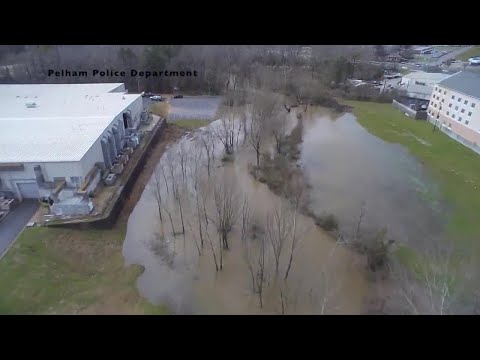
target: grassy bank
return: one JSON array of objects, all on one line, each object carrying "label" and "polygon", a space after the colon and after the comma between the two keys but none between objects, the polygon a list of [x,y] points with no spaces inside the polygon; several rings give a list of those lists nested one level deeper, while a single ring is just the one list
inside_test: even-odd
[{"label": "grassy bank", "polygon": [[154,114],[161,117],[166,118],[169,112],[170,106],[168,103],[164,102],[155,102],[157,103],[153,103],[149,108],[149,112],[150,111]]},{"label": "grassy bank", "polygon": [[478,215],[480,211],[480,156],[439,131],[432,132],[432,125],[424,121],[415,121],[407,117],[401,112],[395,109],[389,104],[383,104],[364,102],[348,101],[347,103],[354,107],[354,113],[357,117],[360,124],[373,134],[389,142],[402,144],[418,159],[424,164],[438,183],[445,197],[454,207],[452,215],[447,224],[448,237],[458,241],[463,240],[472,241],[480,235],[480,221],[478,221]]},{"label": "grassy bank", "polygon": [[167,308],[153,306],[139,296],[135,283],[142,270],[139,266],[125,267],[122,252],[122,245],[125,233],[124,229],[102,230],[80,230],[45,228],[25,229],[14,245],[0,262],[0,314],[167,314]]},{"label": "grassy bank", "polygon": [[181,128],[188,130],[192,130],[197,129],[201,127],[207,126],[211,121],[210,120],[198,119],[182,119],[180,120],[168,120],[169,123],[174,124]]},{"label": "grassy bank", "polygon": [[473,47],[467,51],[461,54],[456,57],[457,60],[466,61],[468,61],[469,58],[477,56],[480,56],[480,46],[477,46]]}]

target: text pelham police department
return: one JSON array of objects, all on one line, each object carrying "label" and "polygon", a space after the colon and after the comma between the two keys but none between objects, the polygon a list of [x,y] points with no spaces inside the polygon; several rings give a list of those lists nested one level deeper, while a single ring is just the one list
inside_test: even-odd
[{"label": "text pelham police department", "polygon": [[182,77],[187,76],[198,76],[197,70],[166,71],[142,71],[131,69],[129,71],[121,70],[122,71],[109,69],[103,70],[76,71],[63,69],[61,70],[53,70],[49,69],[48,72],[48,76],[63,77],[88,77],[90,72],[90,76],[97,77],[126,77],[126,76],[147,78],[154,77],[169,77],[178,76]]}]

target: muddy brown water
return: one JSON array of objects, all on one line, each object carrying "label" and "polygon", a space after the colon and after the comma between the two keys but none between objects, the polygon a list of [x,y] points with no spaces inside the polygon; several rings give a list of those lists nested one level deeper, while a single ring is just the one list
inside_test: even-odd
[{"label": "muddy brown water", "polygon": [[[295,252],[290,273],[286,282],[282,280],[287,267],[291,240],[285,243],[280,260],[279,271],[276,275],[272,247],[266,242],[267,261],[265,267],[265,283],[261,308],[258,292],[254,292],[245,254],[245,245],[241,238],[241,210],[243,199],[247,198],[252,217],[264,225],[266,217],[276,209],[289,208],[283,200],[271,192],[266,185],[254,181],[247,169],[249,163],[255,163],[255,154],[250,147],[240,145],[233,163],[220,162],[222,150],[221,144],[214,145],[216,155],[210,179],[206,174],[205,160],[194,156],[200,152],[197,142],[198,131],[176,143],[163,155],[157,168],[165,167],[168,190],[161,175],[159,180],[164,207],[170,210],[176,233],[182,229],[178,203],[172,195],[171,178],[168,174],[168,158],[177,158],[182,146],[190,158],[186,178],[184,183],[179,165],[175,174],[176,182],[182,184],[180,193],[186,234],[173,236],[167,213],[163,211],[163,231],[161,226],[155,192],[155,180],[153,175],[129,219],[123,252],[127,264],[141,264],[146,269],[137,281],[140,293],[152,302],[166,304],[177,314],[358,314],[365,312],[365,300],[369,291],[365,270],[365,258],[336,243],[333,238],[313,224],[313,219],[297,214],[297,235],[300,240]],[[393,235],[413,236],[431,222],[437,225],[438,219],[424,214],[435,212],[434,190],[427,188],[421,170],[402,148],[385,143],[369,134],[348,113],[338,117],[322,109],[311,109],[304,116],[304,138],[301,161],[311,187],[311,208],[316,212],[330,211],[337,214],[343,227],[348,228],[365,200],[367,213],[366,222],[370,225],[386,224]],[[197,168],[205,195],[207,212],[211,218],[207,230],[203,221],[203,238],[208,233],[218,261],[220,254],[218,236],[213,222],[215,218],[214,189],[226,184],[235,190],[238,220],[229,236],[229,250],[223,251],[223,269],[216,272],[213,253],[206,239],[200,256],[198,250],[200,240],[193,182],[195,163],[200,164]],[[253,264],[258,267],[258,242],[246,239]],[[292,113],[288,132],[293,128],[296,118]],[[421,223],[413,228],[409,222],[415,217]],[[430,201],[419,195],[428,193]],[[401,213],[407,206],[411,214]],[[416,202],[412,209],[407,200]],[[220,126],[218,120],[209,127]]]}]

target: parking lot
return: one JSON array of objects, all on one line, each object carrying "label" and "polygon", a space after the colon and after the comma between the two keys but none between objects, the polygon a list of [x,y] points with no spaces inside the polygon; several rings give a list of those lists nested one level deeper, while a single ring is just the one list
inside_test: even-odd
[{"label": "parking lot", "polygon": [[222,99],[220,96],[195,96],[189,97],[185,97],[180,99],[171,99],[170,104],[170,110],[168,118],[169,120],[188,119],[214,120],[216,114]]},{"label": "parking lot", "polygon": [[0,223],[0,258],[2,257],[15,239],[20,233],[35,213],[38,208],[38,201],[35,200],[29,201],[26,200],[21,203],[4,218]]},{"label": "parking lot", "polygon": [[[168,120],[215,120],[216,114],[222,100],[222,96],[185,96],[182,98],[174,98],[170,96],[166,96],[164,101],[168,102],[170,106],[168,117]],[[147,97],[143,97],[143,109],[148,110],[151,104],[156,103]]]}]

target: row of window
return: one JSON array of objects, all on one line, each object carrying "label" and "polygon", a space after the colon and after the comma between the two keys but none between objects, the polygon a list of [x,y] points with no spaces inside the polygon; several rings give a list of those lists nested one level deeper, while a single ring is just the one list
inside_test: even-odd
[{"label": "row of window", "polygon": [[[461,110],[461,113],[465,113],[465,109],[463,107]],[[472,113],[470,110],[468,113],[468,116],[471,116],[472,114]],[[452,108],[452,103],[449,103],[449,108]],[[455,110],[457,110],[460,108],[457,106],[455,106]]]},{"label": "row of window", "polygon": [[[442,90],[437,87],[435,87],[435,91],[441,94]],[[476,104],[477,103],[472,102],[471,105],[472,108],[475,108]],[[457,99],[458,102],[461,102],[463,98],[459,97]],[[464,105],[468,105],[468,100],[464,100]],[[438,96],[432,96],[438,100],[441,98],[437,95]],[[453,100],[455,100],[455,95],[452,95],[451,98]],[[445,96],[447,92],[445,91],[443,93]],[[443,98],[442,101],[443,103]]]},{"label": "row of window", "polygon": [[[434,116],[434,115],[433,111],[429,110],[428,109],[428,114]],[[452,114],[451,116],[453,120],[454,119],[456,118],[456,114]],[[469,120],[467,120],[469,119],[465,120],[465,125],[468,125],[469,124]],[[460,122],[462,121],[462,117],[458,117],[458,121]],[[448,116],[450,116],[450,112],[448,110],[446,114]],[[441,111],[441,108],[440,109]]]}]

